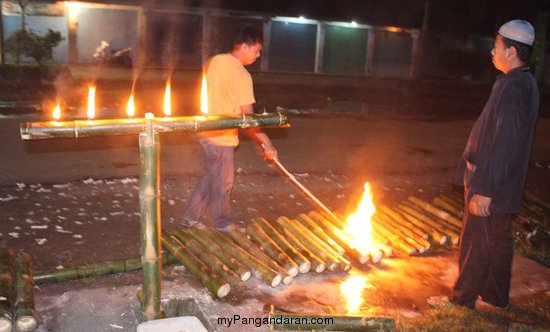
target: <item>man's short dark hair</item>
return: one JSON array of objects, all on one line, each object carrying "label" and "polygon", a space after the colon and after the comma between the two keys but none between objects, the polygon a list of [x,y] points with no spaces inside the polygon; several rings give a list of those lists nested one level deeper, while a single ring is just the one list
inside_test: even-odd
[{"label": "man's short dark hair", "polygon": [[523,64],[528,65],[529,61],[531,55],[532,47],[526,44],[516,41],[510,39],[502,36],[503,42],[506,48],[513,47],[516,49],[516,52],[519,59]]},{"label": "man's short dark hair", "polygon": [[263,43],[263,36],[261,32],[251,26],[247,25],[242,28],[236,36],[233,42],[234,47],[235,46],[244,43],[250,46],[255,44],[258,43]]}]

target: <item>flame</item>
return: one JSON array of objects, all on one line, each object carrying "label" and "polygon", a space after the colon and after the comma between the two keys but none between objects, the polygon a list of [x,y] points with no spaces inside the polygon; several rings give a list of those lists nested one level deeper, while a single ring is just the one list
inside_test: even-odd
[{"label": "flame", "polygon": [[166,85],[165,93],[164,98],[164,112],[165,116],[170,116],[171,114],[171,79],[168,79]]},{"label": "flame", "polygon": [[59,120],[61,117],[61,108],[59,102],[54,109],[52,115],[54,119],[55,120]]},{"label": "flame", "polygon": [[376,210],[375,206],[373,202],[373,197],[369,183],[367,181],[364,185],[364,192],[360,202],[355,212],[347,217],[347,222],[343,230],[348,234],[351,240],[350,246],[358,250],[361,254],[366,255],[375,251],[378,249],[373,240],[372,230],[373,230],[371,219]]},{"label": "flame", "polygon": [[340,289],[342,294],[346,300],[347,308],[347,312],[351,314],[354,313],[358,313],[359,310],[364,301],[363,293],[366,288],[373,288],[373,286],[368,283],[366,276],[362,275],[350,275],[347,280],[346,280],[340,284]]},{"label": "flame", "polygon": [[95,98],[96,88],[93,84],[89,86],[88,95],[88,99],[87,118],[92,120],[95,116]]},{"label": "flame", "polygon": [[135,114],[135,106],[134,97],[133,92],[129,98],[127,105],[127,114],[129,117],[133,117]]},{"label": "flame", "polygon": [[207,86],[206,77],[204,72],[202,76],[201,89],[200,108],[202,113],[206,115],[208,114],[208,99]]}]

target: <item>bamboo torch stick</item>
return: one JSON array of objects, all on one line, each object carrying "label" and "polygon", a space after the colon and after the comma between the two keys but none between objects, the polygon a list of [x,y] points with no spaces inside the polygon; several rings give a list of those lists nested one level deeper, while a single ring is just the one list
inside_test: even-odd
[{"label": "bamboo torch stick", "polygon": [[432,204],[437,207],[451,214],[457,218],[462,220],[462,217],[463,211],[450,204],[439,197],[436,197],[432,199]]},{"label": "bamboo torch stick", "polygon": [[299,273],[299,267],[296,262],[289,257],[257,224],[250,224],[246,229],[248,234],[252,240],[254,242],[265,252],[276,261],[280,265],[284,268],[294,277]]},{"label": "bamboo torch stick", "polygon": [[38,323],[35,309],[34,296],[33,267],[32,258],[29,254],[22,252],[18,252],[15,258],[15,287],[14,318],[17,329],[22,332],[32,331],[36,328]]},{"label": "bamboo torch stick", "polygon": [[186,239],[191,237],[198,242],[199,242],[204,249],[214,255],[224,263],[229,269],[237,274],[242,281],[247,281],[251,275],[250,269],[244,265],[238,260],[231,255],[233,248],[222,248],[207,235],[210,231],[201,231],[197,228],[190,228],[185,232],[179,229],[173,231],[174,234],[178,239],[186,241]]},{"label": "bamboo torch stick", "polygon": [[[130,134],[138,134],[147,129],[147,119],[117,119],[95,120],[58,121],[38,122],[31,122],[21,123],[20,128],[21,137],[25,140],[33,140],[59,138],[72,138],[96,136]],[[183,117],[155,118],[153,122],[153,130],[158,133],[162,132],[189,131],[193,132],[232,128],[275,127],[283,127],[288,126],[288,117],[283,113],[272,113],[268,114],[245,114],[241,116],[195,116]]]},{"label": "bamboo torch stick", "polygon": [[407,234],[402,232],[401,229],[394,227],[394,225],[386,220],[382,218],[378,215],[373,216],[373,220],[379,228],[383,228],[397,237],[402,241],[414,247],[419,254],[423,254],[426,249],[422,244],[420,244]]},{"label": "bamboo torch stick", "polygon": [[298,264],[300,273],[307,273],[311,268],[311,262],[288,242],[280,233],[263,218],[260,217],[253,220],[270,238],[274,240],[277,245],[295,262]]},{"label": "bamboo torch stick", "polygon": [[248,239],[246,235],[234,227],[229,227],[229,235],[240,247],[245,248],[255,257],[260,260],[269,267],[282,274],[282,280],[283,284],[287,285],[291,283],[293,279],[292,275],[275,261],[261,250],[255,243]]},{"label": "bamboo torch stick", "polygon": [[430,236],[429,232],[424,229],[419,227],[415,224],[410,221],[401,214],[385,205],[378,205],[378,212],[382,215],[384,215],[390,218],[394,221],[399,225],[408,229],[415,233],[419,237],[425,240],[429,240]]},{"label": "bamboo torch stick", "polygon": [[0,247],[0,332],[11,332],[13,324],[13,317],[12,313],[13,309],[13,265],[14,257],[11,249],[4,247]]},{"label": "bamboo torch stick", "polygon": [[146,320],[158,319],[161,315],[160,299],[161,295],[161,271],[162,263],[160,233],[160,226],[161,222],[160,211],[160,197],[159,193],[160,173],[159,159],[160,151],[160,145],[158,139],[158,134],[154,132],[152,122],[151,113],[148,114],[146,131],[139,134],[140,164],[140,193],[139,197],[140,201],[141,217],[141,251],[143,275],[143,284],[144,300],[142,308],[142,312]]},{"label": "bamboo torch stick", "polygon": [[391,227],[410,239],[415,243],[422,247],[426,251],[431,248],[431,243],[427,240],[423,238],[409,228],[405,227],[396,221],[392,218],[382,213],[380,213],[375,216],[385,225],[390,225]]},{"label": "bamboo torch stick", "polygon": [[329,316],[309,315],[281,313],[275,313],[271,312],[268,317],[268,321],[271,329],[278,330],[294,330],[296,331],[311,330],[355,331],[396,331],[397,327],[393,318],[380,317],[348,316],[343,316],[333,315]]},{"label": "bamboo torch stick", "polygon": [[177,259],[186,267],[187,271],[197,278],[200,282],[219,298],[223,298],[229,293],[231,288],[230,285],[216,274],[212,273],[206,265],[192,253],[190,249],[180,243],[176,243],[167,233],[163,233],[162,239],[162,245]]},{"label": "bamboo torch stick", "polygon": [[435,242],[441,245],[445,245],[448,240],[448,236],[443,233],[437,229],[430,226],[424,223],[420,220],[414,215],[408,212],[407,207],[404,209],[398,206],[398,211],[401,215],[414,224],[418,227],[424,230],[429,233],[431,238]]}]

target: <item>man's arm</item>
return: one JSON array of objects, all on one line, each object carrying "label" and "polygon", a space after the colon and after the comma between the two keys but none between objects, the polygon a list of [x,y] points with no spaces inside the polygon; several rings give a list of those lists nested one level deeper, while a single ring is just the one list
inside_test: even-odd
[{"label": "man's arm", "polygon": [[[275,159],[277,156],[277,151],[269,138],[260,128],[248,128],[244,130],[246,134],[262,148],[264,159],[269,160]],[[242,105],[240,106],[242,114],[253,114],[253,108],[251,104],[246,105]]]}]

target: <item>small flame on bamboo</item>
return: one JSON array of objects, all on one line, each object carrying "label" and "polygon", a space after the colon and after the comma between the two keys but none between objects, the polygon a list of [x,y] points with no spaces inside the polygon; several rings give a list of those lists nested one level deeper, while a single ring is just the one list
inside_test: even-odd
[{"label": "small flame on bamboo", "polygon": [[208,97],[207,86],[206,75],[203,73],[202,77],[201,86],[200,107],[202,114],[206,115],[209,113],[208,104]]},{"label": "small flame on bamboo", "polygon": [[132,93],[129,98],[127,105],[127,115],[130,117],[134,117],[135,113],[135,109],[134,94]]},{"label": "small flame on bamboo", "polygon": [[61,108],[59,102],[54,109],[52,113],[52,114],[54,121],[56,121],[60,120],[61,116]]},{"label": "small flame on bamboo", "polygon": [[344,230],[349,237],[351,241],[349,245],[364,255],[377,252],[379,249],[374,242],[372,231],[372,224],[371,219],[376,210],[373,200],[373,195],[369,184],[367,181],[364,185],[364,192],[360,202],[355,212],[347,217],[346,223],[344,226]]},{"label": "small flame on bamboo", "polygon": [[167,117],[171,116],[172,113],[171,108],[171,78],[168,78],[166,85],[164,99],[164,115]]},{"label": "small flame on bamboo", "polygon": [[91,120],[95,118],[95,108],[96,110],[95,104],[96,86],[93,84],[89,86],[88,93],[87,118]]}]

